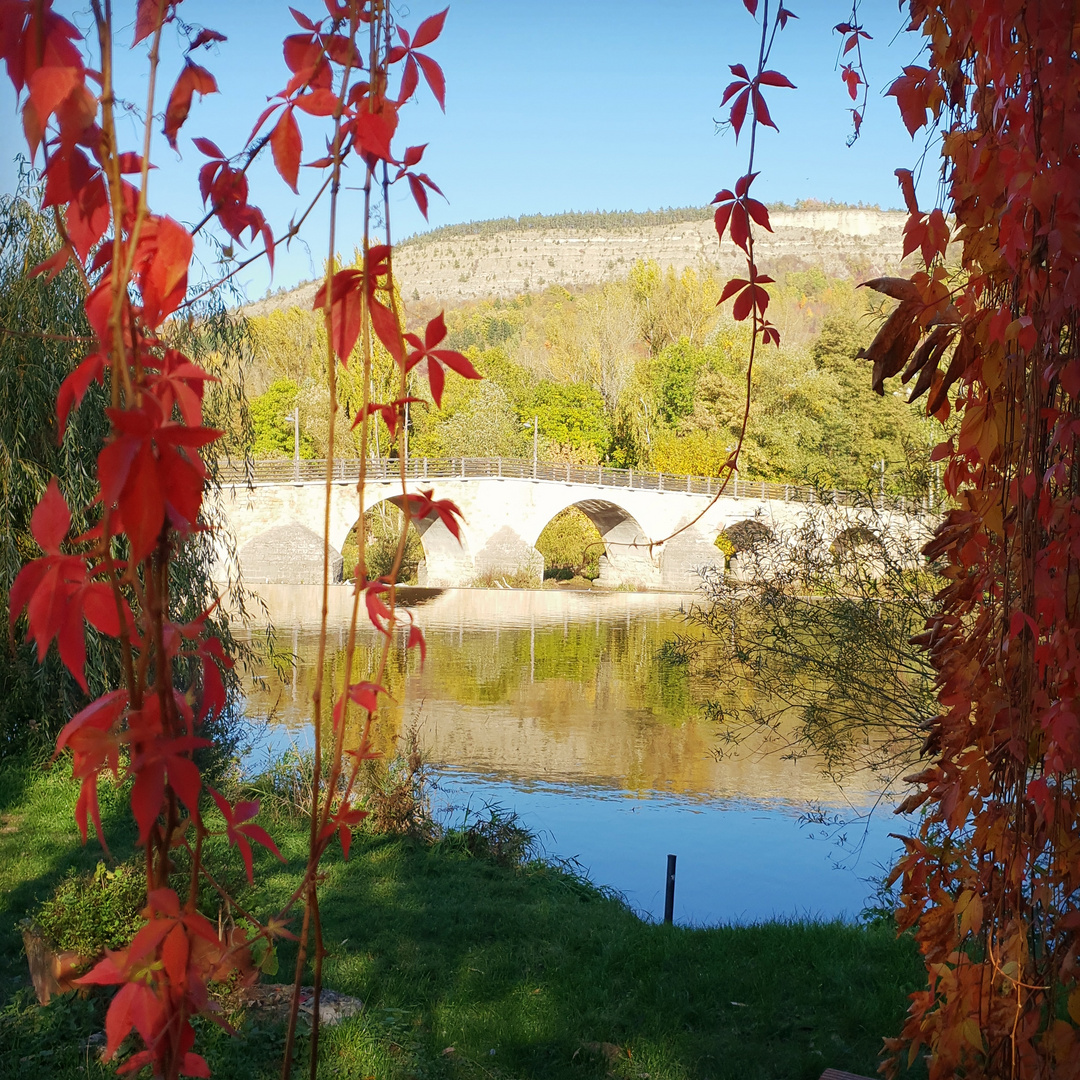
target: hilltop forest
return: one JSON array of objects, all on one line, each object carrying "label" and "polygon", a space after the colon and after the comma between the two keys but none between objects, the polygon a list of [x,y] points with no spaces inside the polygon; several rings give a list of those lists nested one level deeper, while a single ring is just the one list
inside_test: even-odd
[{"label": "hilltop forest", "polygon": [[[464,351],[484,377],[482,381],[451,380],[439,411],[418,403],[409,411],[408,452],[412,457],[530,456],[533,421],[536,417],[540,461],[614,466],[692,475],[715,475],[738,439],[746,397],[748,332],[717,307],[722,281],[708,268],[675,271],[648,259],[629,264],[626,277],[573,292],[558,286],[510,298],[473,301],[446,311],[447,347]],[[937,441],[920,409],[909,405],[899,379],[888,381],[884,399],[871,393],[867,362],[855,357],[879,328],[883,314],[853,278],[833,278],[818,270],[793,270],[779,276],[771,301],[784,346],[761,355],[753,374],[749,426],[740,462],[741,478],[879,491],[883,471],[885,491],[922,499],[932,484],[927,450]],[[240,364],[250,404],[251,428],[230,431],[229,451],[263,458],[293,455],[293,423],[285,417],[299,407],[302,457],[321,457],[327,440],[325,388],[319,374],[325,355],[322,315],[296,306],[248,317],[248,354]],[[342,401],[339,453],[357,453],[350,429],[363,397],[357,365],[339,369],[338,395]],[[395,373],[386,353],[375,356],[373,400],[385,400]],[[416,303],[404,305],[411,325],[426,323],[439,309]],[[410,393],[426,402],[431,398],[422,370],[414,370]],[[373,443],[376,454],[393,453],[384,429]]]}]

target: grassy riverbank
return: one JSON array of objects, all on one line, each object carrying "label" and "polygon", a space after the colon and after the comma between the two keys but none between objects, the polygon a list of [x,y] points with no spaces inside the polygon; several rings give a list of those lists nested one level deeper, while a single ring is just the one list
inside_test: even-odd
[{"label": "grassy riverbank", "polygon": [[[694,930],[644,924],[619,902],[557,869],[538,864],[514,869],[475,857],[447,842],[429,848],[409,841],[358,834],[349,863],[335,850],[327,860],[322,919],[329,952],[324,978],[329,987],[365,1000],[365,1012],[322,1035],[320,1075],[368,1080],[493,1080],[619,1076],[631,1080],[816,1078],[827,1065],[873,1075],[883,1035],[898,1031],[908,994],[919,982],[921,968],[910,940],[896,940],[890,928],[823,923],[771,923],[753,927]],[[104,998],[62,998],[45,1009],[37,1009],[28,990],[17,922],[72,867],[92,867],[100,855],[96,843],[80,849],[71,816],[76,790],[56,773],[8,769],[0,775],[0,1074],[30,1078],[110,1075],[86,1040],[102,1028]],[[247,1023],[239,1040],[204,1032],[214,1075],[242,1080],[276,1076],[281,1043],[278,1029]],[[245,890],[244,902],[265,916],[293,888],[306,839],[298,822],[283,819],[272,828],[289,863],[261,860],[255,891]],[[105,808],[108,834],[121,857],[132,850],[121,802],[115,797]],[[283,952],[278,980],[288,978],[291,957]]]}]

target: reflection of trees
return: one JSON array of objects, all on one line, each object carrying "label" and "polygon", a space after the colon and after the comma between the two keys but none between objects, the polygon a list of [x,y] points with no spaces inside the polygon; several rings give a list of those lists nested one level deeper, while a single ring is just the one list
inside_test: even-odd
[{"label": "reflection of trees", "polygon": [[[741,554],[739,579],[712,571],[703,582],[703,599],[691,611],[691,621],[708,632],[708,647],[694,653],[694,666],[706,669],[717,695],[706,704],[706,712],[721,724],[721,740],[728,744],[751,740],[758,746],[819,755],[825,769],[836,778],[867,764],[894,779],[917,754],[923,735],[923,721],[934,714],[933,674],[922,653],[908,644],[933,610],[937,581],[919,557],[920,537],[896,535],[870,506],[854,526],[830,507],[816,507],[798,530],[781,537],[767,550],[755,545]],[[689,656],[694,649],[676,639],[668,649]]]},{"label": "reflection of trees", "polygon": [[[628,622],[572,621],[493,629],[433,627],[426,630],[427,662],[422,671],[417,660],[393,649],[385,683],[393,700],[385,703],[380,721],[385,741],[395,738],[403,718],[423,703],[450,702],[465,706],[487,706],[532,699],[541,724],[565,728],[565,708],[543,708],[544,701],[589,702],[605,723],[611,710],[630,711],[653,720],[682,724],[698,712],[688,672],[659,659],[660,645],[678,624],[671,620],[634,619]],[[278,672],[261,672],[248,691],[248,713],[269,716],[294,728],[310,724],[310,704],[317,659],[317,642],[313,634],[301,634],[293,642],[283,634],[278,644],[286,653],[295,648],[298,663],[282,662]],[[360,633],[351,680],[369,679],[379,647],[374,634]],[[325,663],[325,679],[343,679],[344,643],[331,640]]]}]

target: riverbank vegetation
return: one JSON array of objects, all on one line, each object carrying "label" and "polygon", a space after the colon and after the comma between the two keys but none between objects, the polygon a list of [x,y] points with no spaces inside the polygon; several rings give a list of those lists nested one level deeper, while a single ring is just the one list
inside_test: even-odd
[{"label": "riverbank vegetation", "polygon": [[[616,1076],[631,1080],[781,1077],[814,1080],[827,1065],[873,1074],[884,1034],[896,1029],[921,970],[912,942],[884,924],[773,923],[737,928],[695,929],[643,923],[619,901],[564,870],[541,862],[500,858],[458,832],[430,842],[361,829],[348,862],[328,853],[321,914],[329,951],[324,971],[326,987],[364,1000],[363,1013],[321,1032],[319,1076],[395,1080],[421,1076],[451,1080]],[[93,871],[100,849],[79,847],[71,816],[77,789],[58,769],[51,772],[9,765],[0,772],[0,940],[0,1072],[34,1079],[113,1075],[97,1061],[106,1001],[98,994],[59,997],[44,1009],[31,1002],[17,929],[17,921],[73,869]],[[238,855],[214,849],[213,860],[240,904],[265,917],[274,911],[301,878],[308,834],[304,819],[261,792],[286,864],[256,854],[257,888],[247,888]],[[238,1006],[236,996],[223,996],[225,1011],[241,1028],[236,1040],[203,1023],[199,1039],[215,1075],[244,1080],[280,1075],[281,1025]],[[132,854],[134,837],[124,812],[124,794],[105,784],[101,795],[107,833],[118,859]],[[290,946],[284,942],[277,961],[282,973],[291,970]]]},{"label": "riverbank vegetation", "polygon": [[701,709],[716,724],[721,753],[736,747],[799,757],[809,754],[838,782],[861,769],[874,769],[886,789],[900,790],[902,777],[915,770],[935,703],[933,670],[925,654],[908,645],[939,611],[940,569],[921,555],[927,533],[889,527],[888,514],[867,503],[857,524],[839,508],[826,504],[808,507],[799,527],[775,533],[764,528],[719,538],[727,541],[727,570],[704,569],[698,594],[686,617],[695,634],[675,634],[665,644],[667,661],[682,663],[711,688]]}]

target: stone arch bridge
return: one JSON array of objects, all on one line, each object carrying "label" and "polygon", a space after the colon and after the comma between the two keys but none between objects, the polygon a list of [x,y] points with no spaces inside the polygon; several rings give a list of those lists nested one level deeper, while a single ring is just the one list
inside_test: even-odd
[{"label": "stone arch bridge", "polygon": [[[842,509],[830,517],[834,543],[846,532],[857,538],[866,536],[867,497],[795,486],[733,480],[718,501],[716,478],[687,477],[599,467],[540,464],[520,459],[466,458],[446,460],[409,459],[405,468],[409,491],[433,489],[435,499],[451,499],[463,511],[460,545],[436,515],[416,522],[424,552],[420,584],[445,587],[468,585],[477,579],[512,575],[526,568],[542,577],[544,560],[534,546],[546,525],[562,511],[575,506],[593,522],[605,543],[598,585],[681,590],[695,586],[701,566],[723,566],[724,556],[714,543],[720,532],[766,539],[794,531],[813,505],[831,501]],[[255,463],[252,476],[237,468],[224,474],[219,510],[233,536],[247,583],[311,583],[321,580],[325,478],[324,461],[265,461]],[[331,496],[329,536],[336,578],[341,576],[341,549],[361,516],[357,492],[358,466],[355,461],[337,461]],[[363,499],[363,513],[384,501],[401,502],[399,462],[369,463]],[[925,532],[925,510],[902,500],[884,499],[875,520],[890,530],[912,534]],[[699,521],[670,539],[664,539],[703,513]]]}]

